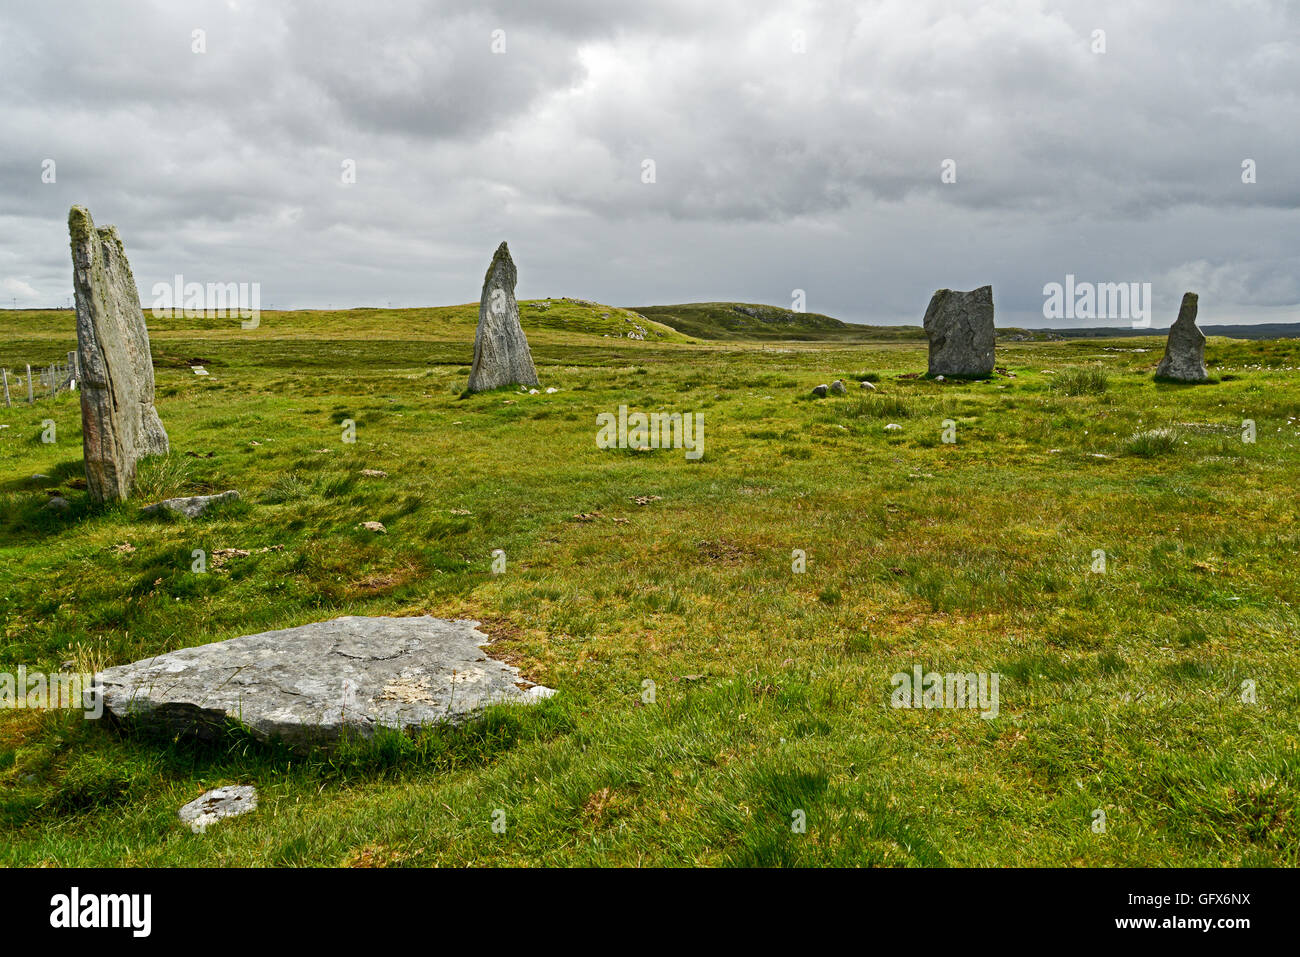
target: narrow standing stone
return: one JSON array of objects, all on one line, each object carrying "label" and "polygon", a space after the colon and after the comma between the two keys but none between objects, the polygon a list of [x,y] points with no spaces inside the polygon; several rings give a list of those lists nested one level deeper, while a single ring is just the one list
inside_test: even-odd
[{"label": "narrow standing stone", "polygon": [[506,243],[502,242],[496,251],[485,277],[481,295],[479,319],[476,333],[474,355],[467,391],[476,392],[514,384],[536,387],[539,383],[529,347],[521,326],[514,292],[517,280],[517,272]]},{"label": "narrow standing stone", "polygon": [[1169,330],[1165,352],[1156,372],[1157,377],[1187,382],[1205,382],[1209,377],[1204,359],[1205,336],[1196,324],[1198,308],[1198,295],[1188,291],[1183,297],[1177,319]]},{"label": "narrow standing stone", "polygon": [[126,499],[133,491],[138,460],[144,456],[168,454],[168,438],[154,407],[154,378],[149,339],[137,289],[123,246],[114,226],[96,228],[87,209],[73,206],[69,218],[77,312],[78,362],[83,378],[80,391],[85,469],[90,500],[98,502]]}]

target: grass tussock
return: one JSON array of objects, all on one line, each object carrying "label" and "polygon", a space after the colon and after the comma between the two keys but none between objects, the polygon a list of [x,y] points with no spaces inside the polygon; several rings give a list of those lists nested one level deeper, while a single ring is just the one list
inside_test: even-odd
[{"label": "grass tussock", "polygon": [[1147,458],[1171,454],[1176,451],[1183,440],[1183,432],[1175,427],[1160,427],[1135,431],[1125,442],[1125,450],[1131,454]]},{"label": "grass tussock", "polygon": [[1108,380],[1105,370],[1099,365],[1094,366],[1069,367],[1061,370],[1053,377],[1051,385],[1052,391],[1068,396],[1104,395],[1108,387]]}]

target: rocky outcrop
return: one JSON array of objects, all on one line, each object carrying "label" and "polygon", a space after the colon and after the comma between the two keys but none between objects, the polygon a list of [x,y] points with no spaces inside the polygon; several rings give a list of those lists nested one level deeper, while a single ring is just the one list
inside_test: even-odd
[{"label": "rocky outcrop", "polygon": [[82,416],[84,461],[89,497],[97,502],[127,499],[133,491],[138,460],[149,455],[165,455],[169,452],[168,437],[154,407],[154,377],[149,340],[138,292],[121,240],[114,226],[96,227],[87,209],[73,206],[69,219],[76,303],[80,400]]},{"label": "rocky outcrop", "polygon": [[995,356],[994,306],[991,286],[984,286],[968,292],[941,289],[934,294],[926,311],[923,324],[929,340],[929,375],[934,376],[983,378],[993,374]]},{"label": "rocky outcrop", "polygon": [[1198,295],[1187,291],[1182,300],[1178,316],[1169,331],[1165,352],[1157,368],[1156,377],[1185,382],[1204,382],[1210,378],[1203,358],[1206,338],[1197,325]]},{"label": "rocky outcrop", "polygon": [[481,294],[479,320],[476,333],[474,355],[467,391],[476,392],[508,385],[538,386],[539,382],[528,344],[521,327],[515,293],[517,272],[506,243],[502,242],[496,251],[486,274]]}]

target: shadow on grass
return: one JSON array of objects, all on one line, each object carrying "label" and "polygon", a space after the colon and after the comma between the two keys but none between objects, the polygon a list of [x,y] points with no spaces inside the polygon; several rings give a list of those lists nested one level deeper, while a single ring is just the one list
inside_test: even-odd
[{"label": "shadow on grass", "polygon": [[496,705],[462,725],[432,725],[411,734],[381,728],[371,737],[347,736],[331,745],[296,751],[281,740],[262,742],[235,721],[221,725],[208,738],[152,732],[111,721],[87,722],[77,712],[50,715],[20,749],[0,746],[0,772],[22,763],[13,785],[0,790],[0,827],[19,827],[71,816],[99,814],[125,805],[145,802],[174,783],[192,784],[191,790],[225,781],[265,786],[288,778],[318,786],[347,786],[378,781],[390,782],[484,766],[524,743],[545,741],[570,733],[577,725],[568,704],[553,698],[528,706]]}]

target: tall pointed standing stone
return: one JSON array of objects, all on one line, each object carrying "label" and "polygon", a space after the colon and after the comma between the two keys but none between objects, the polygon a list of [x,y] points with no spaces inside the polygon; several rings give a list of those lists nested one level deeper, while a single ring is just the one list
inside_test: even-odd
[{"label": "tall pointed standing stone", "polygon": [[1210,378],[1204,360],[1204,350],[1206,338],[1197,325],[1198,295],[1187,291],[1182,300],[1178,316],[1169,331],[1165,352],[1156,372],[1156,377],[1188,382],[1203,382]]},{"label": "tall pointed standing stone", "polygon": [[506,243],[502,242],[495,253],[486,275],[482,290],[473,361],[467,391],[476,392],[514,384],[532,386],[538,385],[538,379],[528,344],[520,324],[518,308],[514,292],[517,280],[517,272]]},{"label": "tall pointed standing stone", "polygon": [[923,326],[929,340],[929,374],[933,376],[983,378],[992,374],[995,360],[994,306],[991,286],[984,286],[968,292],[940,289],[933,295],[924,317]]},{"label": "tall pointed standing stone", "polygon": [[169,453],[168,438],[153,404],[155,387],[149,339],[136,285],[121,241],[114,226],[96,227],[87,209],[73,206],[69,218],[76,302],[80,399],[82,415],[84,463],[89,494],[94,502],[127,499],[133,491],[138,458]]}]

